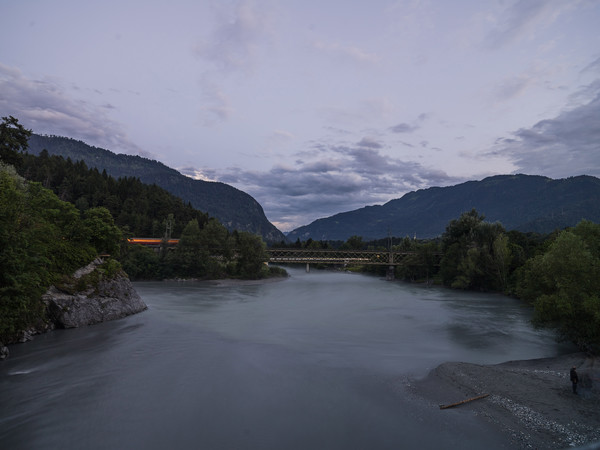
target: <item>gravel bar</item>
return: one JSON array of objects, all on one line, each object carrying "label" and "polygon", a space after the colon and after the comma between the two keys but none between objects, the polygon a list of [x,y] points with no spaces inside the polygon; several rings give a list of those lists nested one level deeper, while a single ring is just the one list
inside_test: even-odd
[{"label": "gravel bar", "polygon": [[[445,363],[432,370],[426,378],[409,383],[414,394],[428,401],[432,409],[484,394],[490,394],[486,398],[462,404],[455,408],[443,410],[439,413],[453,414],[452,409],[460,409],[461,415],[467,411],[487,421],[502,431],[508,438],[512,448],[533,449],[559,449],[579,447],[590,449],[600,449],[600,364],[597,359],[584,353],[576,353],[550,358],[507,362],[495,365],[480,365],[461,362],[451,362]],[[573,366],[577,367],[579,378],[578,395],[573,394],[568,370]]]}]

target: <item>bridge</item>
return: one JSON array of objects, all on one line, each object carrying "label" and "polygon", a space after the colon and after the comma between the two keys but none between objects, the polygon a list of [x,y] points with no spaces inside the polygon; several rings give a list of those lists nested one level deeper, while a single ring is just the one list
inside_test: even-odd
[{"label": "bridge", "polygon": [[[388,266],[387,279],[393,279],[395,266],[401,265],[406,263],[406,258],[417,255],[417,252],[393,251],[353,250],[311,249],[275,248],[271,248],[266,250],[269,256],[269,262],[278,263],[301,263],[306,264],[306,271],[309,272],[311,263],[318,263],[348,265],[373,265]],[[442,254],[436,253],[431,255],[439,260]]]},{"label": "bridge", "polygon": [[270,248],[266,250],[269,255],[269,262],[290,263],[317,263],[371,265],[389,265],[393,266],[402,264],[404,259],[408,256],[416,254],[415,252],[404,252],[360,250],[308,249],[278,248]]},{"label": "bridge", "polygon": [[[406,258],[417,254],[416,252],[396,251],[352,250],[319,249],[277,248],[267,248],[266,251],[268,258],[267,262],[271,263],[292,264],[306,264],[306,271],[310,272],[310,264],[366,265],[373,265],[388,266],[388,277],[392,274],[394,267],[406,263]],[[160,248],[162,241],[160,238],[131,238],[128,242],[155,248]],[[177,245],[179,239],[170,239],[166,244],[171,247]],[[441,254],[436,253],[431,255],[439,259]]]}]

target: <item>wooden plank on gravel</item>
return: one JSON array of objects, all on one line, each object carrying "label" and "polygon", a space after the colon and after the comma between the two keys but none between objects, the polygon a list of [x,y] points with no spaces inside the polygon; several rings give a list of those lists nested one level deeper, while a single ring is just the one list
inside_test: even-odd
[{"label": "wooden plank on gravel", "polygon": [[454,407],[463,404],[474,401],[475,400],[482,399],[489,396],[489,394],[484,394],[478,396],[467,399],[454,403],[446,405],[439,405],[440,410],[441,409],[445,409]]}]

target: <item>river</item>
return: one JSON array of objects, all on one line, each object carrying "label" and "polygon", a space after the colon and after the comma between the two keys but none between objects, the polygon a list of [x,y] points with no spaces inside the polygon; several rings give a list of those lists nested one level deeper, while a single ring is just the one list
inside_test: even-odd
[{"label": "river", "polygon": [[289,279],[268,283],[164,282],[134,283],[149,309],[145,312],[116,321],[78,329],[60,330],[36,337],[31,343],[10,346],[11,357],[0,364],[0,447],[8,449],[368,449],[508,448],[508,439],[465,409],[441,410],[409,394],[408,385],[445,360],[487,363],[554,356],[573,349],[556,343],[551,333],[532,329],[529,310],[516,300],[504,296],[456,291],[387,281],[372,276],[291,268]]}]

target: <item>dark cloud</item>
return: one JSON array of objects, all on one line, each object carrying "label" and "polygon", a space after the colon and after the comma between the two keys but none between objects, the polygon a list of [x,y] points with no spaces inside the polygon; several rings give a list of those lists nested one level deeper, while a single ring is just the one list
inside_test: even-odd
[{"label": "dark cloud", "polygon": [[512,137],[498,139],[493,149],[488,154],[508,156],[517,167],[519,172],[544,175],[559,178],[584,174],[596,176],[600,176],[600,92],[597,92],[594,98],[584,104],[564,112],[552,119],[542,120],[530,128],[520,129],[513,133]]},{"label": "dark cloud", "polygon": [[329,145],[323,143],[315,146],[320,149],[319,153],[313,153],[308,161],[298,161],[295,166],[274,166],[268,172],[248,171],[239,168],[231,169],[216,175],[217,180],[236,186],[255,197],[263,207],[269,219],[282,229],[286,231],[311,222],[318,218],[375,204],[380,204],[395,198],[401,197],[404,193],[421,188],[454,184],[465,180],[448,176],[445,172],[424,167],[418,163],[399,160],[382,154],[378,148],[370,148],[358,145],[352,146]]},{"label": "dark cloud", "polygon": [[362,147],[377,149],[383,148],[383,145],[374,139],[368,137],[364,137],[361,141],[356,144],[357,146]]},{"label": "dark cloud", "polygon": [[389,128],[391,129],[390,130],[395,133],[410,133],[415,131],[420,127],[416,126],[412,126],[406,123],[401,123]]},{"label": "dark cloud", "polygon": [[113,150],[119,152],[142,154],[139,148],[130,142],[121,126],[106,115],[115,107],[109,104],[99,106],[72,98],[58,80],[41,80],[29,79],[16,69],[0,64],[0,116],[6,116],[11,115],[17,118],[21,124],[39,134],[63,135],[82,140],[89,144]]}]

